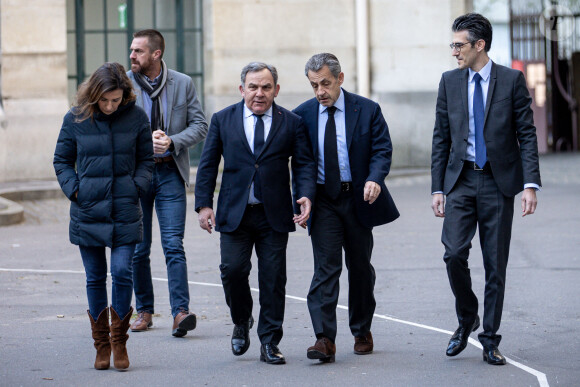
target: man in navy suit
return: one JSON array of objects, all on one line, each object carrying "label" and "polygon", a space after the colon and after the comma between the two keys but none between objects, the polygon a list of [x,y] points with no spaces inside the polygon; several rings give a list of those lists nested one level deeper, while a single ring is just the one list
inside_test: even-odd
[{"label": "man in navy suit", "polygon": [[390,169],[392,148],[388,127],[377,103],[357,95],[349,93],[341,88],[344,78],[338,59],[333,54],[321,53],[310,58],[305,67],[305,73],[316,96],[293,111],[302,117],[308,129],[318,169],[316,199],[313,209],[310,227],[315,269],[307,301],[317,342],[307,350],[307,357],[325,362],[334,362],[336,349],[335,342],[337,328],[336,309],[339,293],[339,279],[342,269],[342,251],[344,248],[346,265],[349,272],[349,325],[354,338],[354,354],[371,354],[373,350],[373,338],[370,330],[376,304],[374,296],[375,272],[371,262],[373,243],[372,228],[395,220],[399,214],[384,181]]},{"label": "man in navy suit", "polygon": [[[246,352],[250,344],[249,332],[253,324],[252,309],[253,303],[248,279],[250,275],[252,250],[255,246],[258,261],[258,272],[260,309],[258,333],[261,343],[261,360],[271,364],[282,364],[286,361],[277,346],[282,338],[285,300],[286,268],[286,250],[289,232],[295,231],[295,223],[305,224],[309,217],[316,184],[316,170],[306,129],[300,117],[274,103],[280,87],[277,83],[277,72],[274,66],[253,61],[242,69],[240,91],[244,100],[213,115],[198,169],[195,191],[196,209],[199,214],[200,227],[211,233],[213,225],[220,233],[221,263],[220,268],[225,297],[235,326],[231,341],[233,354],[239,356]],[[223,155],[224,163],[216,218],[213,209],[213,198],[220,161]],[[290,187],[290,159],[297,202],[293,205]]]},{"label": "man in navy suit", "polygon": [[483,331],[477,336],[483,347],[483,359],[490,364],[501,365],[507,363],[498,348],[501,338],[497,333],[500,325],[503,306],[506,273],[514,208],[514,196],[523,190],[521,201],[522,216],[533,214],[537,206],[536,191],[541,184],[538,157],[537,142],[529,93],[522,72],[492,63],[487,53],[491,47],[492,29],[490,22],[483,16],[472,13],[458,17],[453,25],[452,55],[457,59],[458,69],[444,73],[439,84],[432,148],[432,208],[436,217],[443,218],[442,242],[445,247],[444,258],[452,291],[456,299],[455,303],[459,326],[451,338],[446,351],[447,356],[455,356],[465,349],[470,334],[479,328],[478,300],[472,290],[468,259],[472,239],[478,226],[485,272],[485,288],[483,322]]}]

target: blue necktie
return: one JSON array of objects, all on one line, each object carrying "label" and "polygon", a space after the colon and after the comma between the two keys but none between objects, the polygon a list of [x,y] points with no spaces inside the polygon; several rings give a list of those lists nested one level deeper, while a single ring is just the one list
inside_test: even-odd
[{"label": "blue necktie", "polygon": [[[265,130],[262,115],[253,114],[257,117],[254,132],[254,154],[257,159],[263,147],[265,134],[264,133]],[[259,172],[260,171],[256,170],[254,181],[254,197],[260,201],[262,201],[261,186],[259,176]]]},{"label": "blue necktie", "polygon": [[473,100],[473,109],[475,132],[475,162],[481,169],[485,166],[487,159],[486,152],[486,148],[484,136],[484,106],[482,88],[480,82],[482,79],[479,73],[475,73],[473,78],[475,85]]}]

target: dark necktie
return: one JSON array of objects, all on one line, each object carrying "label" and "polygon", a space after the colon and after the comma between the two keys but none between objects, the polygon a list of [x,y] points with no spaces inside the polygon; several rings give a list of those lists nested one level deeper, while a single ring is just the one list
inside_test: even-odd
[{"label": "dark necktie", "polygon": [[487,161],[485,141],[484,138],[484,108],[482,88],[480,82],[482,79],[480,75],[476,73],[473,78],[475,85],[473,100],[473,109],[475,132],[475,163],[481,168],[483,168]]},{"label": "dark necktie", "polygon": [[[264,143],[264,130],[264,123],[262,118],[263,114],[261,115],[254,114],[256,117],[256,122],[254,130],[254,154],[257,159],[263,147]],[[254,181],[254,195],[257,200],[262,201],[261,188],[259,177],[259,172],[260,171],[256,170]]]},{"label": "dark necktie", "polygon": [[332,199],[336,199],[340,193],[340,175],[338,159],[336,128],[334,114],[337,108],[334,105],[326,109],[328,117],[325,129],[324,142],[324,160],[325,182],[325,188],[326,192]]}]

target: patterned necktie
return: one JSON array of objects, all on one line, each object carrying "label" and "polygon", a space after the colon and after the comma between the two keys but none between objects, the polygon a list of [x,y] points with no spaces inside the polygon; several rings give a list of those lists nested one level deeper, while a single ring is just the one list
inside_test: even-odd
[{"label": "patterned necktie", "polygon": [[339,198],[340,190],[340,175],[338,159],[336,128],[334,114],[337,108],[334,105],[326,109],[328,117],[325,129],[324,142],[324,160],[325,182],[325,189],[327,194],[333,199]]},{"label": "patterned necktie", "polygon": [[[263,147],[264,143],[264,133],[265,129],[264,128],[263,115],[254,114],[256,117],[256,122],[254,130],[254,154],[257,159]],[[256,170],[254,181],[254,195],[261,203],[262,199],[261,186],[259,176],[259,172],[260,171]]]},{"label": "patterned necktie", "polygon": [[484,108],[482,88],[480,82],[482,79],[478,72],[476,73],[473,78],[475,85],[473,100],[473,109],[475,132],[475,163],[482,169],[485,165],[487,160],[484,133]]}]

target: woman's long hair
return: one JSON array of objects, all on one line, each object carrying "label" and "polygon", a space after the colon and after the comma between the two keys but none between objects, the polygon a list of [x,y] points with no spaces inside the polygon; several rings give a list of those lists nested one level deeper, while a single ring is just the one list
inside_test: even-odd
[{"label": "woman's long hair", "polygon": [[94,114],[100,111],[98,106],[98,102],[103,95],[105,93],[119,89],[123,90],[122,106],[136,99],[131,81],[128,77],[124,68],[121,64],[114,62],[107,62],[97,69],[88,80],[82,83],[79,87],[73,107],[72,111],[75,116],[75,122],[81,122],[89,118],[92,119]]}]

